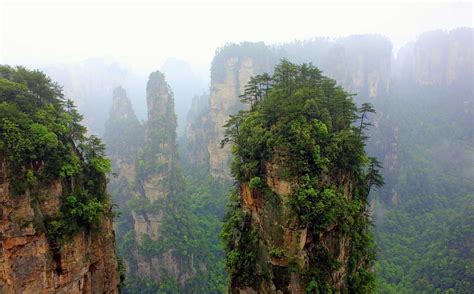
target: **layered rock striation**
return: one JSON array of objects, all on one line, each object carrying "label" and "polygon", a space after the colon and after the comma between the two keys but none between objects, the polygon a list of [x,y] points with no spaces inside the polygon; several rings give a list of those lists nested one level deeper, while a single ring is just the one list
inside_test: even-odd
[{"label": "layered rock striation", "polygon": [[41,200],[29,190],[21,195],[15,195],[11,192],[8,168],[8,164],[4,157],[0,157],[1,166],[0,181],[0,233],[0,292],[5,294],[12,293],[119,293],[118,287],[120,280],[115,252],[114,232],[111,219],[104,219],[97,228],[98,232],[93,234],[82,232],[75,235],[58,247],[50,242],[46,234],[35,226],[35,222],[41,222],[41,219],[53,217],[59,213],[63,187],[60,181],[55,181],[41,188]]},{"label": "layered rock striation", "polygon": [[186,219],[186,205],[183,180],[178,168],[178,162],[176,138],[176,118],[172,91],[161,72],[157,71],[150,74],[146,91],[147,95],[148,119],[143,125],[138,122],[122,89],[114,90],[114,100],[106,131],[106,138],[110,139],[110,154],[117,177],[111,180],[111,194],[122,203],[119,205],[122,215],[117,223],[119,253],[123,257],[127,271],[126,291],[158,291],[158,289],[169,291],[184,291],[189,281],[197,272],[192,253],[185,255],[189,240],[182,239],[191,236],[186,231],[189,225]]},{"label": "layered rock striation", "polygon": [[370,188],[383,184],[375,159],[368,158],[364,150],[364,136],[361,129],[354,128],[355,118],[359,116],[349,94],[330,79],[324,77],[318,69],[308,64],[296,65],[283,60],[276,68],[273,76],[264,75],[255,77],[258,87],[246,87],[245,99],[252,100],[250,110],[241,112],[230,119],[225,132],[225,142],[231,142],[233,154],[232,173],[236,182],[236,190],[231,196],[232,205],[226,217],[222,232],[225,241],[230,293],[289,293],[374,292],[373,264],[375,259],[374,246],[370,232],[367,207]]},{"label": "layered rock striation", "polygon": [[211,82],[209,106],[209,112],[203,116],[209,116],[212,127],[207,145],[210,172],[216,178],[223,180],[231,180],[229,169],[230,159],[230,151],[229,147],[220,148],[219,143],[223,138],[225,125],[229,116],[235,114],[246,106],[241,103],[239,96],[243,93],[244,87],[253,75],[272,71],[274,65],[281,59],[287,59],[294,62],[311,62],[322,70],[325,74],[334,79],[350,92],[358,95],[360,101],[376,101],[388,94],[391,78],[391,43],[384,37],[377,35],[358,35],[332,40],[325,38],[317,38],[312,40],[282,44],[277,46],[267,46],[262,43],[254,43],[230,44],[218,51],[213,61],[211,71]]},{"label": "layered rock striation", "polygon": [[0,293],[119,293],[120,278],[115,250],[114,231],[112,225],[111,203],[107,194],[105,173],[110,170],[110,162],[104,158],[104,147],[96,137],[86,137],[84,128],[80,123],[81,118],[71,101],[64,101],[60,87],[40,72],[2,66],[0,70],[0,278]]}]

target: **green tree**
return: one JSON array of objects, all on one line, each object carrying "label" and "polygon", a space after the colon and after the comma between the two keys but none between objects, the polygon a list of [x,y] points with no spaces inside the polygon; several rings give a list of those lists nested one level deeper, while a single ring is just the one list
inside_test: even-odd
[{"label": "green tree", "polygon": [[85,127],[80,124],[82,117],[77,111],[71,100],[65,101],[60,87],[40,71],[31,71],[21,67],[0,66],[0,152],[8,161],[8,171],[13,193],[18,194],[28,193],[35,201],[44,196],[44,189],[54,181],[60,181],[62,185],[61,205],[57,214],[48,216],[36,215],[35,224],[38,230],[44,230],[50,240],[52,246],[57,249],[63,240],[71,237],[80,230],[91,233],[105,217],[110,217],[110,204],[105,191],[106,180],[105,173],[110,171],[110,163],[105,157],[105,146],[96,136],[87,137]]},{"label": "green tree", "polygon": [[372,126],[372,124],[365,121],[364,121],[369,113],[375,113],[375,109],[373,108],[372,104],[368,103],[363,103],[359,109],[358,110],[359,114],[360,112],[360,117],[359,134],[363,135],[362,134],[362,131],[367,129],[370,126]]},{"label": "green tree", "polygon": [[[227,267],[231,288],[253,287],[257,291],[263,291],[259,284],[285,283],[270,281],[269,277],[291,275],[283,270],[274,273],[265,256],[282,259],[283,253],[265,245],[275,242],[259,229],[281,221],[276,227],[289,223],[305,229],[313,242],[305,253],[309,261],[288,265],[287,270],[300,273],[308,291],[318,293],[335,291],[332,275],[344,265],[347,269],[347,292],[374,292],[375,280],[372,270],[375,258],[374,242],[370,231],[366,208],[371,187],[383,185],[383,179],[379,171],[381,166],[377,159],[366,156],[364,138],[354,124],[358,117],[358,109],[352,101],[352,96],[310,64],[297,65],[283,60],[275,67],[273,76],[262,75],[252,78],[245,89],[242,101],[250,104],[250,108],[230,117],[226,125],[225,137],[221,144],[231,143],[233,152],[232,173],[237,182],[237,187],[231,198],[232,203],[225,218],[222,234],[226,247]],[[266,166],[267,162],[278,162],[278,166],[285,170],[285,180],[293,185],[291,195],[284,196],[285,202],[267,186],[268,175]],[[326,247],[322,236],[330,233],[335,238],[350,240],[348,260],[341,262]],[[240,195],[241,185],[247,185],[259,200],[259,209],[266,212],[264,219],[259,218],[263,223],[256,224],[251,213]],[[289,260],[298,260],[298,254],[286,256]],[[279,210],[292,212],[284,215],[277,215]],[[365,104],[363,118],[370,111]],[[308,266],[298,267],[307,262]],[[277,290],[286,291],[284,287]]]}]

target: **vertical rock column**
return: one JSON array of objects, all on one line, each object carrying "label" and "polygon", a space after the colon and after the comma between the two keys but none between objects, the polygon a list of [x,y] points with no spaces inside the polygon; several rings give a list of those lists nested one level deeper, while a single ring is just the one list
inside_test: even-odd
[{"label": "vertical rock column", "polygon": [[[183,181],[177,170],[176,117],[174,106],[173,94],[162,73],[157,71],[150,75],[147,87],[148,120],[146,125],[145,140],[137,156],[135,171],[135,194],[130,206],[134,224],[135,238],[137,246],[135,263],[137,271],[131,274],[141,279],[152,279],[157,285],[172,282],[184,289],[186,281],[195,274],[192,256],[182,256],[176,246],[185,246],[185,240],[175,240],[186,234],[178,231],[187,226],[180,223],[181,219],[175,217],[183,214],[184,205]],[[170,227],[177,227],[171,231]]]},{"label": "vertical rock column", "polygon": [[220,142],[224,137],[224,128],[229,116],[237,113],[243,106],[239,99],[239,95],[243,92],[244,87],[250,79],[255,73],[254,64],[254,60],[250,57],[229,57],[223,64],[218,66],[223,67],[224,76],[219,79],[211,79],[210,106],[210,115],[213,126],[213,133],[208,143],[208,150],[210,157],[210,174],[216,178],[227,180],[231,179],[229,167],[231,154],[228,146],[220,149]]}]

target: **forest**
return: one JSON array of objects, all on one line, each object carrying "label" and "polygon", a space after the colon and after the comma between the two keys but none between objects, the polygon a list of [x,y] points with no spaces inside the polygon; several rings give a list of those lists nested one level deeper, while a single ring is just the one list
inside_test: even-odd
[{"label": "forest", "polygon": [[[365,143],[348,146],[351,156],[345,158],[342,154],[321,158],[321,154],[309,164],[310,169],[334,160],[355,167],[356,146],[364,146],[367,151],[365,162],[381,173],[376,182],[386,184],[373,189],[366,203],[372,210],[370,230],[374,235],[375,270],[373,290],[382,293],[454,291],[467,294],[471,289],[472,263],[462,262],[473,255],[469,245],[473,237],[470,214],[472,205],[472,130],[468,128],[472,120],[472,113],[464,107],[471,97],[472,91],[468,77],[473,73],[461,71],[460,78],[449,85],[440,80],[438,85],[425,85],[416,80],[415,71],[404,77],[398,72],[389,74],[376,67],[390,58],[389,44],[385,39],[364,37],[370,43],[356,51],[352,44],[363,37],[354,37],[340,42],[357,58],[369,49],[386,53],[364,55],[367,60],[366,71],[379,73],[390,81],[390,88],[379,84],[377,93],[367,85],[359,91],[365,95],[346,94],[356,102],[337,102],[344,94],[334,94],[334,104],[324,112],[317,101],[298,104],[305,95],[317,97],[321,90],[298,90],[297,86],[290,87],[290,81],[299,82],[300,77],[289,79],[285,85],[297,94],[288,105],[271,100],[263,103],[274,83],[273,68],[281,58],[293,58],[286,48],[270,48],[261,43],[233,44],[218,50],[211,72],[216,89],[220,84],[232,85],[237,93],[229,96],[213,93],[196,96],[189,114],[185,132],[177,141],[180,166],[183,172],[185,189],[188,194],[189,206],[181,213],[195,217],[190,222],[203,230],[199,236],[206,236],[196,243],[198,252],[206,251],[214,257],[206,259],[210,269],[220,269],[208,274],[214,290],[194,288],[204,292],[224,291],[233,272],[240,273],[236,283],[246,284],[250,280],[256,283],[254,270],[245,278],[244,271],[256,257],[251,254],[239,261],[236,249],[230,243],[233,227],[243,215],[230,212],[242,206],[231,177],[216,178],[210,165],[214,164],[211,157],[220,155],[210,153],[209,140],[214,146],[223,143],[224,149],[232,145],[233,162],[226,163],[236,181],[247,182],[251,189],[267,189],[268,176],[262,169],[262,164],[273,153],[272,146],[292,137],[290,133],[270,140],[262,124],[264,118],[246,111],[268,104],[269,111],[259,110],[270,125],[279,120],[291,121],[293,112],[316,113],[328,132],[341,129],[347,122],[353,126]],[[229,116],[226,122],[227,131],[222,131],[220,140],[215,125],[219,117],[214,117],[208,104],[212,98],[219,99],[230,99]],[[324,144],[320,141],[309,143],[312,138],[321,138],[322,134],[308,130],[300,121],[289,130],[300,129],[302,138],[287,145],[293,148]],[[304,45],[288,44],[298,56],[314,47],[331,48],[332,44],[322,40],[315,40]],[[247,85],[238,85],[242,64],[247,59],[254,60],[253,68],[257,75],[251,76]],[[301,218],[315,206],[305,196],[303,202],[291,204]],[[441,33],[426,33],[420,40],[421,46],[441,37]],[[226,60],[237,58],[238,62],[233,68],[234,80],[230,80]],[[275,258],[286,254],[280,247],[270,247],[265,250]],[[320,70],[305,65],[302,69],[309,75],[322,75]],[[335,71],[326,59],[322,65],[335,76],[342,75],[343,71]],[[305,164],[293,158],[295,171],[303,172]],[[125,125],[132,126],[139,123],[135,117],[136,123],[125,123],[117,128],[121,134],[128,132]],[[280,177],[287,180],[295,176],[290,167]],[[469,30],[457,30],[450,35],[462,38]],[[324,93],[337,84],[325,79]],[[331,214],[329,207],[320,209],[328,214],[328,220],[341,217]],[[293,67],[287,71],[296,73],[301,68],[285,61]],[[131,146],[140,141],[132,138],[126,145]],[[326,167],[320,170],[334,171],[335,167]],[[344,83],[351,87],[352,80],[348,78]],[[116,144],[125,142],[122,134]],[[319,54],[334,54],[327,49]],[[299,154],[298,149],[290,149],[292,154]],[[244,157],[246,161],[234,161]],[[111,149],[115,143],[108,142]],[[308,222],[312,224],[317,223],[322,220]],[[224,231],[220,232],[224,220]],[[312,59],[318,61],[316,54]]]},{"label": "forest", "polygon": [[[259,5],[242,11],[245,5],[224,6],[212,4],[176,6],[147,3],[142,6],[102,3],[96,7],[76,4],[77,12],[91,13],[81,27],[76,27],[76,17],[69,9],[62,11],[72,19],[61,27],[46,12],[59,5],[34,6],[46,16],[26,29],[12,16],[25,14],[37,21],[39,16],[12,3],[5,5],[5,44],[0,51],[0,293],[241,293],[474,293],[474,30],[464,3],[382,7],[372,4],[381,15],[370,14],[368,5],[346,6],[355,12],[339,26],[332,19],[340,9],[307,4],[292,5],[281,2],[264,13]],[[248,23],[267,20],[264,31]],[[49,28],[51,36],[37,32],[39,28]],[[23,46],[37,44],[37,52]],[[51,25],[61,37],[55,40]],[[97,22],[111,25],[106,31]],[[303,18],[314,11],[315,18]],[[400,15],[407,15],[403,26]]]}]

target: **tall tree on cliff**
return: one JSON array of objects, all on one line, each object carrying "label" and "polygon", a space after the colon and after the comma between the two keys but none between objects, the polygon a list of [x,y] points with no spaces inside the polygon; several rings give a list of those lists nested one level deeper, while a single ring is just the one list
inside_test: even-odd
[{"label": "tall tree on cliff", "polygon": [[[292,293],[327,293],[333,291],[344,291],[365,293],[374,291],[374,279],[373,268],[375,253],[367,210],[369,186],[383,183],[378,173],[375,184],[373,174],[377,165],[364,152],[365,141],[354,124],[358,118],[356,105],[352,102],[352,96],[330,79],[323,76],[319,70],[310,64],[296,65],[284,60],[277,65],[269,83],[265,99],[248,99],[252,107],[231,118],[228,123],[223,143],[232,142],[233,156],[232,173],[237,182],[236,191],[231,194],[232,205],[227,215],[222,234],[226,244],[227,267],[229,275],[229,287],[231,292]],[[252,78],[247,97],[259,97],[256,83],[262,76]]]}]

